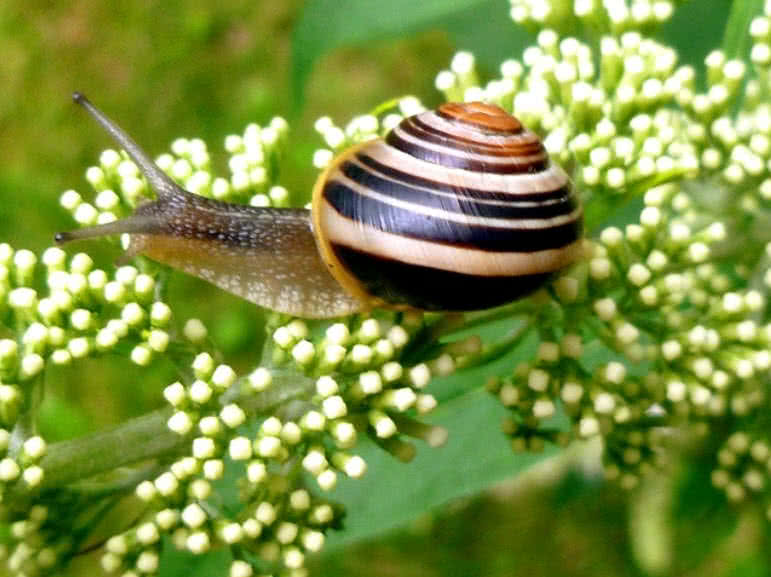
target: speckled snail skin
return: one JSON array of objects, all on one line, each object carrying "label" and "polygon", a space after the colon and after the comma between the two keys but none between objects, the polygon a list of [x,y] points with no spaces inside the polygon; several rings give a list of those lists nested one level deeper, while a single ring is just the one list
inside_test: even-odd
[{"label": "speckled snail skin", "polygon": [[542,286],[552,274],[578,259],[581,252],[582,211],[577,194],[564,170],[551,163],[539,138],[502,109],[484,103],[451,103],[405,119],[384,138],[368,141],[341,153],[320,176],[313,190],[312,210],[253,207],[212,200],[184,191],[158,168],[131,138],[79,93],[72,98],[89,112],[137,164],[157,194],[157,200],[141,204],[132,216],[116,222],[57,234],[57,242],[130,232],[130,254],[142,254],[201,278],[268,309],[308,318],[335,317],[379,307],[458,311],[490,308],[520,298]]}]

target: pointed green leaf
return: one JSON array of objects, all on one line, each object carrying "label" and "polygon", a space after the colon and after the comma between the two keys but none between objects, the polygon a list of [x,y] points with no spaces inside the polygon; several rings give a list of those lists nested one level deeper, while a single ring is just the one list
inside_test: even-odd
[{"label": "pointed green leaf", "polygon": [[376,536],[388,530],[404,525],[433,508],[456,498],[476,493],[496,483],[526,470],[536,463],[556,453],[558,449],[551,446],[541,453],[518,454],[513,452],[507,438],[500,430],[499,424],[507,412],[499,402],[483,390],[478,389],[440,405],[430,420],[434,424],[446,427],[450,434],[447,444],[439,448],[429,448],[421,443],[416,458],[408,464],[401,463],[371,443],[361,443],[356,450],[368,463],[368,471],[364,478],[356,480],[343,479],[331,497],[345,504],[347,511],[344,531],[328,535],[330,547]]},{"label": "pointed green leaf", "polygon": [[[490,4],[490,0],[457,0],[450,2],[443,0],[392,0],[385,2],[378,0],[351,0],[344,2],[336,0],[308,0],[294,32],[292,47],[291,89],[293,103],[296,109],[302,102],[304,87],[317,59],[338,47],[353,45],[410,33],[436,25],[448,17]],[[496,11],[502,18],[506,19],[505,12]]]}]

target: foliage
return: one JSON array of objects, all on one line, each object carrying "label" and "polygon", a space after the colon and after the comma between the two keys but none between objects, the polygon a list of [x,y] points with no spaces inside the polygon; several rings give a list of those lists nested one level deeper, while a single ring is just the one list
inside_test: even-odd
[{"label": "foliage", "polygon": [[[452,497],[474,492],[576,441],[603,442],[603,476],[644,499],[655,480],[672,473],[673,456],[706,451],[711,484],[731,500],[767,512],[771,445],[767,424],[771,331],[767,303],[771,280],[771,76],[771,3],[736,3],[724,47],[706,57],[703,88],[698,70],[678,63],[678,52],[649,36],[674,13],[672,1],[586,2],[511,0],[511,18],[535,32],[537,42],[501,65],[499,77],[483,84],[471,53],[459,52],[435,83],[447,100],[484,100],[504,106],[541,135],[552,157],[568,169],[584,195],[588,233],[586,259],[533,297],[490,311],[463,316],[384,311],[325,323],[268,315],[264,348],[243,373],[222,362],[201,321],[175,318],[176,303],[167,298],[167,270],[145,259],[105,271],[87,255],[50,248],[40,254],[0,244],[0,313],[5,333],[0,342],[0,487],[5,524],[2,553],[11,574],[56,575],[100,535],[102,518],[133,493],[138,517],[105,540],[102,567],[125,576],[158,573],[171,548],[197,555],[224,550],[231,577],[273,573],[303,576],[305,559],[341,528],[341,541],[358,539],[403,522]],[[116,353],[142,368],[161,358],[177,366],[176,379],[163,389],[167,407],[91,435],[50,445],[37,433],[47,365],[73,366]],[[196,194],[261,206],[290,205],[278,171],[291,144],[286,121],[277,118],[224,139],[230,174],[217,177],[204,141],[180,138],[156,162],[182,185]],[[82,226],[126,216],[149,192],[135,165],[121,152],[107,149],[85,175],[96,195],[65,191],[59,201]],[[424,104],[407,96],[390,101],[341,127],[325,116],[314,124],[324,143],[311,160],[321,169],[343,148],[383,133]],[[637,553],[640,561],[661,572],[674,568],[672,559]],[[742,59],[739,27],[749,26],[748,59]],[[417,452],[413,439],[436,448],[450,432],[448,447]],[[503,436],[490,424],[496,414],[503,420]],[[500,360],[518,363],[512,372]]]}]

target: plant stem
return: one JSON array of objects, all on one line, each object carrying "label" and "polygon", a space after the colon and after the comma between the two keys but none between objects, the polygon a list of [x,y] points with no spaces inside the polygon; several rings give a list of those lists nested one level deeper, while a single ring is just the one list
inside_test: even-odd
[{"label": "plant stem", "polygon": [[[183,437],[169,430],[166,423],[172,412],[172,408],[164,408],[133,419],[114,427],[75,439],[52,444],[39,464],[46,473],[40,489],[48,490],[65,486],[120,467],[169,456],[179,451],[191,441],[188,437]],[[303,376],[292,373],[274,374],[272,387],[261,393],[244,395],[237,401],[242,409],[251,416],[273,412],[279,406],[294,399],[306,396],[315,389],[313,381]]]},{"label": "plant stem", "polygon": [[735,2],[733,1],[724,32],[722,45],[722,49],[728,59],[735,58],[745,60],[748,56],[751,43],[750,38],[748,33],[749,25],[753,18],[762,13],[763,0],[744,0]]}]

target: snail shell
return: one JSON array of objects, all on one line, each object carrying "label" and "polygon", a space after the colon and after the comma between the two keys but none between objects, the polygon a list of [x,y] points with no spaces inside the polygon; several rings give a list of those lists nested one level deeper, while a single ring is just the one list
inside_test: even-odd
[{"label": "snail shell", "polygon": [[541,286],[550,275],[576,259],[582,230],[582,214],[577,194],[563,169],[551,163],[539,138],[499,107],[477,102],[461,104],[450,103],[404,120],[383,140],[372,140],[342,154],[317,181],[313,197],[313,219],[320,250],[334,277],[350,292],[365,302],[373,297],[380,303],[400,303],[428,310],[464,310],[490,308],[518,298]]},{"label": "snail shell", "polygon": [[321,174],[314,188],[312,210],[250,207],[208,199],[184,191],[159,169],[127,135],[78,92],[73,99],[85,107],[136,162],[158,195],[158,200],[140,205],[132,216],[124,220],[56,235],[59,242],[108,234],[131,233],[130,254],[141,253],[206,280],[271,310],[312,318],[339,316],[378,306],[432,310],[461,310],[484,309],[509,302],[541,287],[551,275],[577,259],[581,251],[582,211],[578,196],[564,170],[551,163],[539,138],[499,107],[481,103],[447,103],[436,109],[406,119],[385,138],[368,141],[345,151]]}]

